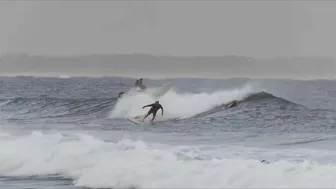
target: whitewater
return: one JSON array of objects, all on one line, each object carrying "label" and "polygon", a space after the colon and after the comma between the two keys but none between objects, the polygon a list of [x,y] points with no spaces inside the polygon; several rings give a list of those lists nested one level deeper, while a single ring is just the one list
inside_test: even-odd
[{"label": "whitewater", "polygon": [[116,104],[111,117],[116,118],[121,117],[121,118],[142,116],[145,115],[148,110],[144,110],[141,108],[145,104],[152,104],[155,100],[159,100],[161,104],[164,104],[165,115],[160,118],[164,120],[166,119],[179,118],[187,118],[206,111],[210,110],[210,109],[223,104],[228,103],[235,99],[237,100],[241,100],[253,91],[250,85],[246,85],[241,88],[237,89],[229,90],[220,90],[212,92],[193,93],[178,93],[172,89],[171,89],[160,98],[159,99],[149,93],[140,93],[133,90],[125,94],[125,97],[120,99]]},{"label": "whitewater", "polygon": [[[0,188],[54,188],[58,189],[89,188],[269,188],[336,188],[336,127],[336,84],[332,81],[319,80],[311,81],[279,80],[222,79],[187,79],[145,80],[145,85],[154,91],[164,84],[172,84],[172,88],[161,97],[155,97],[149,93],[134,90],[134,79],[113,77],[97,78],[73,78],[1,77],[0,102]],[[137,125],[127,121],[126,118],[144,116],[149,109],[142,109],[143,106],[154,102],[158,99],[164,108],[164,115],[157,114],[158,123]],[[234,99],[242,102],[236,107],[227,107]],[[119,92],[126,92],[122,98],[117,97]]]}]

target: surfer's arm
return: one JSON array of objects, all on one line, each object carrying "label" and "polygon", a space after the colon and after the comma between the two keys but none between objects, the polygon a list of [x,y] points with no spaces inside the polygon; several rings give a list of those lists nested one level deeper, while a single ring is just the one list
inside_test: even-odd
[{"label": "surfer's arm", "polygon": [[150,105],[143,106],[142,109],[148,107],[153,106],[153,104],[148,104]]},{"label": "surfer's arm", "polygon": [[163,111],[164,111],[162,106],[160,107],[162,111],[162,115],[163,115]]}]

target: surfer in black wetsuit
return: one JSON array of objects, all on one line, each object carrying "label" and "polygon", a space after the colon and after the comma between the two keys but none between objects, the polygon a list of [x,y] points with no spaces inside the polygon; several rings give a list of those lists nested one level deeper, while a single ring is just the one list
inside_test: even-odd
[{"label": "surfer in black wetsuit", "polygon": [[235,100],[231,101],[228,105],[228,108],[232,108],[238,106],[240,104],[241,104],[242,101]]},{"label": "surfer in black wetsuit", "polygon": [[143,118],[143,122],[150,114],[153,114],[153,117],[151,121],[152,123],[154,119],[155,119],[157,111],[160,109],[162,110],[162,116],[163,114],[163,108],[161,104],[160,105],[159,101],[156,101],[155,103],[144,106],[142,109],[146,107],[150,107],[152,108],[148,111],[147,115]]},{"label": "surfer in black wetsuit", "polygon": [[135,87],[139,87],[141,90],[145,90],[146,88],[142,82],[144,80],[141,78],[135,82]]},{"label": "surfer in black wetsuit", "polygon": [[270,161],[264,160],[262,160],[261,163],[266,164],[270,164]]}]

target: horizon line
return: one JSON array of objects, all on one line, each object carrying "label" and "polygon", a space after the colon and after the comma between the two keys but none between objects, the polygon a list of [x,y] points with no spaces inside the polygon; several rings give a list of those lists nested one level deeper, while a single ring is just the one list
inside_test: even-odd
[{"label": "horizon line", "polygon": [[[157,76],[151,75],[153,76],[142,77],[145,79],[154,80],[187,79],[202,79],[217,80],[236,79],[259,80],[287,80],[306,81],[310,81],[323,80],[332,81],[336,80],[336,76],[332,77],[318,77],[314,76],[310,77],[305,76],[301,77],[276,76],[271,77],[269,76],[215,76],[211,77],[207,76],[200,76],[190,75],[182,76],[178,75],[174,76]],[[57,78],[61,79],[78,78],[117,78],[136,79],[141,77],[137,75],[125,74],[105,74],[101,75],[95,74],[90,74],[92,75],[73,73],[69,74],[59,73],[50,73],[52,72],[44,73],[19,73],[0,73],[0,77],[25,77],[48,78]]]},{"label": "horizon line", "polygon": [[161,57],[182,58],[215,58],[234,57],[238,58],[259,59],[284,59],[303,58],[305,59],[308,58],[330,59],[335,60],[335,58],[326,56],[279,56],[271,58],[258,58],[250,56],[238,55],[231,54],[215,55],[181,55],[161,54],[139,53],[133,52],[135,53],[95,53],[73,54],[35,54],[23,52],[18,52],[14,53],[6,53],[0,54],[0,57],[13,56],[17,56],[38,57],[78,57],[99,56],[133,56],[137,55],[144,56],[150,56],[159,58]]}]

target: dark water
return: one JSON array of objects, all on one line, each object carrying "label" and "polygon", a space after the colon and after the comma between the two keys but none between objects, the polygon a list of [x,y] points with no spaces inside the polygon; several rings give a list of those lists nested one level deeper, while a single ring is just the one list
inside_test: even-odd
[{"label": "dark water", "polygon": [[[134,80],[125,78],[68,78],[1,77],[0,82],[0,184],[1,188],[107,188],[111,187],[166,188],[281,187],[297,188],[301,187],[336,187],[336,176],[336,127],[336,82],[323,80],[313,81],[226,79],[219,80],[197,79],[145,80],[145,85],[156,91],[162,84],[171,83],[173,87],[165,95],[158,98],[164,109],[164,115],[158,114],[158,122],[152,125],[146,123],[138,125],[126,121],[127,117],[143,116],[148,110],[140,108],[156,100],[150,93],[129,92],[121,99],[117,98],[119,92],[132,90]],[[242,104],[233,108],[227,108],[232,100],[241,100]],[[265,158],[270,164],[259,163]]]}]

